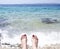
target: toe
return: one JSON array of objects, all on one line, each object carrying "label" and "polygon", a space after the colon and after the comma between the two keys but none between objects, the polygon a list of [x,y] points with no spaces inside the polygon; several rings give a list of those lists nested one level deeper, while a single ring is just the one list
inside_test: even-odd
[{"label": "toe", "polygon": [[21,36],[21,40],[25,38],[27,38],[26,34],[25,34]]},{"label": "toe", "polygon": [[32,35],[32,38],[38,40],[37,36],[36,35]]}]

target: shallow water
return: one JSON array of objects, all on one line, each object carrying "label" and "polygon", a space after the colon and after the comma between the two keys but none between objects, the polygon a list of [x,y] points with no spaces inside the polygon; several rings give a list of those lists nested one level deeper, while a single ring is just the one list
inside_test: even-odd
[{"label": "shallow water", "polygon": [[[8,28],[11,27],[15,30],[19,31],[17,30],[22,31],[28,31],[26,32],[31,31],[60,31],[60,23],[57,23],[50,24],[46,24],[41,22],[41,18],[53,18],[59,20],[59,22],[60,22],[60,6],[56,5],[52,5],[48,6],[44,5],[46,6],[42,5],[37,5],[39,6],[32,5],[28,6],[20,5],[13,5],[15,6],[9,5],[3,5],[5,6],[0,5],[0,18],[3,19],[8,19],[6,23],[10,23],[9,24],[1,27],[1,24],[0,27],[2,29],[7,28],[8,26]],[[9,29],[9,30],[10,30],[11,29]],[[8,29],[7,29],[7,30],[8,30]]]}]

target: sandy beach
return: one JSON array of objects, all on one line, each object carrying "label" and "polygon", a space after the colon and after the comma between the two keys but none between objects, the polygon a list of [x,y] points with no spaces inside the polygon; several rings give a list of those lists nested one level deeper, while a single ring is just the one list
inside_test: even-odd
[{"label": "sandy beach", "polygon": [[4,48],[0,47],[0,49],[20,49],[22,48],[13,47],[15,48],[7,47],[9,48],[5,47],[2,47]]},{"label": "sandy beach", "polygon": [[[42,47],[39,46],[37,49],[60,49],[60,44],[52,44],[50,45],[46,45]],[[20,47],[4,47],[0,46],[0,49],[23,49]],[[28,49],[32,49],[32,46],[28,46]]]}]

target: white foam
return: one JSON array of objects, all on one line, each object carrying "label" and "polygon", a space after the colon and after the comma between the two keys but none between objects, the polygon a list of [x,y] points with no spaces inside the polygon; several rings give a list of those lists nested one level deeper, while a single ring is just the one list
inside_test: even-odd
[{"label": "white foam", "polygon": [[[27,34],[28,41],[28,45],[32,45],[31,39],[32,41],[32,36],[33,34],[37,36],[39,40],[38,46],[39,45],[41,47],[45,45],[45,44],[49,44],[47,45],[51,44],[60,43],[60,32],[51,32],[47,34],[45,33],[47,32],[31,32],[31,34]],[[7,42],[12,44],[21,43],[21,40],[20,39],[22,34],[26,34],[27,33],[18,34],[20,35],[15,35],[14,38],[9,38],[7,34],[5,34],[9,32],[6,30],[1,30],[0,28],[0,33],[3,33],[3,37],[2,42],[4,42],[2,43]]]}]

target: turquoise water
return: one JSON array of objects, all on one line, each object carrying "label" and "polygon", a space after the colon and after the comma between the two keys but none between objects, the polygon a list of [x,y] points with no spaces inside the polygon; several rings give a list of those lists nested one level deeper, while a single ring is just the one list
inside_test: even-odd
[{"label": "turquoise water", "polygon": [[[0,20],[1,18],[0,23],[1,21],[0,25],[0,29],[4,30],[8,30],[10,32],[15,32],[13,33],[17,32],[25,32],[36,31],[37,32],[42,31],[46,32],[44,31],[58,31],[56,32],[60,31],[60,10],[60,5],[3,5],[5,6],[1,5],[0,6]],[[51,24],[42,23],[41,20],[43,18],[50,18],[57,19],[59,22],[59,23],[49,23]],[[17,34],[18,34],[19,33],[17,33]]]}]

